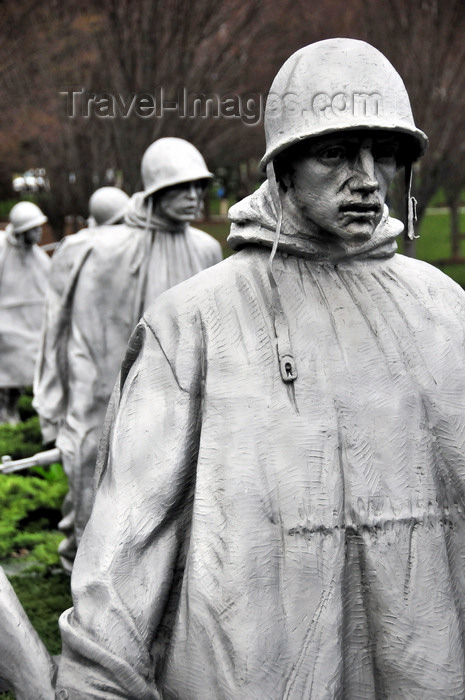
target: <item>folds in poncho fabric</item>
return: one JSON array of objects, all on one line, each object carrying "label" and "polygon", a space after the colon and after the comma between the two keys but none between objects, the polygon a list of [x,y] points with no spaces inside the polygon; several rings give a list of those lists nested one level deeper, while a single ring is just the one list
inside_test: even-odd
[{"label": "folds in poncho fabric", "polygon": [[[41,362],[35,384],[35,403],[46,435],[55,439],[62,453],[74,501],[74,529],[78,542],[88,518],[92,501],[93,479],[98,446],[106,409],[128,341],[148,302],[171,286],[218,262],[222,258],[220,245],[208,234],[187,225],[176,232],[157,230],[146,225],[141,198],[135,194],[127,224],[101,227],[83,234],[75,241],[70,240],[56,255],[47,302],[47,325]],[[70,557],[75,553],[71,542]]]},{"label": "folds in poncho fabric", "polygon": [[292,388],[282,380],[277,359],[267,269],[273,225],[266,188],[233,212],[232,245],[241,248],[235,256],[161,296],[144,315],[119,389],[113,397],[114,416],[100,458],[100,483],[93,511],[76,563],[73,583],[76,607],[62,616],[63,653],[59,681],[72,698],[113,698],[215,700],[354,700],[392,698],[457,700],[464,697],[465,573],[465,294],[450,279],[425,263],[396,255],[394,238],[402,226],[385,216],[369,247],[329,247],[299,235],[299,222],[287,222],[274,265],[298,373]]}]

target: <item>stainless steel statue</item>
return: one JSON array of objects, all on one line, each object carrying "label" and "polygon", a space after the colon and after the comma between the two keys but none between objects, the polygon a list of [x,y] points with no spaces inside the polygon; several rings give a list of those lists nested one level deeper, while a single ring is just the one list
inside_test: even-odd
[{"label": "stainless steel statue", "polygon": [[56,697],[53,689],[57,672],[56,666],[31,624],[2,568],[0,566],[0,679],[7,679],[10,687],[14,688],[16,700],[52,700]]},{"label": "stainless steel statue", "polygon": [[[65,360],[63,356],[66,352],[66,339],[61,337],[62,333],[66,334],[72,311],[72,298],[74,291],[75,275],[81,268],[92,247],[92,240],[97,232],[104,231],[104,236],[111,236],[113,232],[113,225],[122,223],[130,198],[125,192],[115,187],[102,187],[94,192],[89,201],[89,218],[94,224],[61,240],[53,255],[45,303],[46,308],[41,346],[34,379],[34,397],[33,404],[39,415],[44,442],[49,443],[56,440],[60,423],[66,410],[65,406],[68,380]],[[70,279],[73,280],[70,290]]]},{"label": "stainless steel statue", "polygon": [[[386,191],[398,168],[408,166],[424,152],[427,139],[414,123],[405,87],[391,64],[375,49],[359,41],[334,39],[303,48],[287,61],[274,80],[266,113],[266,184],[231,210],[231,244],[238,252],[232,258],[163,295],[147,310],[132,339],[115,394],[100,458],[98,487],[93,511],[79,550],[72,581],[75,607],[61,618],[64,650],[57,683],[72,699],[93,698],[274,700],[392,698],[457,700],[464,697],[465,567],[465,436],[464,291],[443,274],[425,263],[397,255],[395,239],[403,225],[389,217],[385,204]],[[377,94],[377,105],[359,107],[360,96]]]},{"label": "stainless steel statue", "polygon": [[120,189],[116,187],[105,186],[98,189],[93,193],[89,201],[89,227],[116,224],[123,222],[129,199],[128,195]]},{"label": "stainless steel statue", "polygon": [[143,156],[141,169],[144,191],[134,195],[127,206],[124,225],[101,226],[90,234],[84,246],[79,243],[79,252],[73,251],[74,262],[65,287],[59,294],[52,287],[49,295],[52,320],[35,383],[35,404],[40,416],[45,442],[55,439],[61,452],[70,490],[64,505],[64,516],[59,528],[68,535],[60,545],[62,563],[66,569],[71,570],[76,549],[90,513],[96,456],[106,408],[130,336],[148,303],[171,286],[220,261],[221,247],[210,235],[188,225],[198,214],[206,184],[211,176],[200,153],[193,145],[182,139],[164,138],[152,144]]},{"label": "stainless steel statue", "polygon": [[17,204],[11,209],[9,217],[10,221],[5,231],[0,232],[0,422],[16,422],[18,418],[16,404],[22,387],[31,386],[33,382],[34,368],[39,350],[45,291],[47,286],[50,263],[48,255],[38,247],[42,231],[42,225],[48,220],[40,209],[31,202],[25,201]]}]

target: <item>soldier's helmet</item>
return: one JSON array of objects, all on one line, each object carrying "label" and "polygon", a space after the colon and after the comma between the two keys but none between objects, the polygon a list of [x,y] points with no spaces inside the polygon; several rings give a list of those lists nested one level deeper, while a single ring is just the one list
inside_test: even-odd
[{"label": "soldier's helmet", "polygon": [[9,219],[15,234],[20,234],[43,225],[48,220],[38,206],[33,203],[28,201],[23,201],[13,206],[9,214]]},{"label": "soldier's helmet", "polygon": [[90,198],[89,203],[89,212],[95,221],[97,226],[114,224],[122,219],[128,205],[130,198],[124,191],[116,187],[108,187],[110,186],[97,189]]},{"label": "soldier's helmet", "polygon": [[153,194],[167,187],[194,181],[206,181],[214,176],[208,170],[206,164],[202,156],[195,146],[186,140],[174,137],[164,137],[151,144],[144,154],[141,165],[141,172],[145,196]]},{"label": "soldier's helmet", "polygon": [[428,141],[426,135],[416,127],[406,89],[401,77],[389,61],[374,47],[363,41],[343,38],[335,38],[314,43],[299,50],[286,61],[274,79],[267,100],[264,123],[266,139],[266,152],[261,162],[262,169],[281,152],[302,140],[344,130],[377,129],[403,134],[408,146],[410,163],[419,158],[425,151]]}]

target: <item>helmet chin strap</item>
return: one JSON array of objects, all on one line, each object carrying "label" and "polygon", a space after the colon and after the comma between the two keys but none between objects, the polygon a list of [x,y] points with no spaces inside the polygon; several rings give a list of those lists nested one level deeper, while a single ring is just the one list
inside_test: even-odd
[{"label": "helmet chin strap", "polygon": [[419,235],[415,235],[414,226],[417,220],[416,206],[417,204],[415,197],[411,196],[412,178],[412,163],[410,162],[405,165],[404,171],[405,175],[405,222],[405,236],[406,240],[412,241],[415,239],[419,238]]},{"label": "helmet chin strap", "polygon": [[[270,161],[266,167],[271,196],[275,207],[277,220],[275,237],[267,268],[267,273],[271,289],[271,296],[274,328],[276,340],[276,345],[281,376],[283,382],[289,384],[293,382],[297,379],[297,370],[290,339],[288,322],[284,312],[278,285],[273,273],[273,261],[277,250],[282,223],[282,208],[278,184],[274,168],[273,161]],[[294,398],[294,407],[296,407]]]}]

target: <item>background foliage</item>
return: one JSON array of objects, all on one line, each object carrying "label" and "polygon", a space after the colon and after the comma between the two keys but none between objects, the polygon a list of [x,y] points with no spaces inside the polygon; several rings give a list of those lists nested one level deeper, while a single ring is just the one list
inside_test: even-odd
[{"label": "background foliage", "polygon": [[[61,570],[57,549],[62,534],[56,529],[61,515],[61,505],[67,489],[67,482],[60,463],[46,468],[35,468],[23,473],[0,475],[0,564],[5,570],[21,603],[42,640],[50,653],[55,656],[61,652],[61,642],[57,621],[61,612],[72,605],[69,586],[69,576]],[[9,454],[14,460],[30,456],[43,449],[38,420],[31,406],[31,392],[21,397],[19,407],[22,420],[18,425],[0,425],[0,455]],[[0,698],[14,698],[13,693],[0,693]]]},{"label": "background foliage", "polygon": [[62,235],[65,216],[87,216],[87,204],[91,191],[104,184],[110,170],[130,195],[140,188],[139,164],[142,154],[152,141],[164,135],[181,136],[193,142],[206,157],[209,167],[226,183],[233,198],[240,198],[251,191],[259,178],[256,165],[264,150],[263,123],[246,124],[240,119],[198,117],[181,119],[175,111],[147,119],[133,113],[129,116],[67,116],[65,95],[61,93],[71,86],[91,92],[118,94],[125,99],[132,94],[154,93],[156,86],[162,86],[167,100],[175,99],[179,86],[191,93],[247,95],[264,98],[279,67],[297,48],[328,37],[341,36],[366,40],[385,53],[405,80],[417,124],[430,136],[430,149],[416,172],[416,188],[420,218],[440,185],[450,205],[456,206],[464,184],[465,124],[463,117],[465,102],[465,3],[461,0],[352,0],[329,0],[323,3],[312,0],[229,0],[228,4],[203,0],[137,0],[84,0],[79,3],[63,3],[58,0],[7,0],[0,5],[0,200],[7,198],[11,189],[11,173],[35,167],[45,167],[50,179],[50,190],[40,195],[40,203],[48,215],[58,238]]}]

